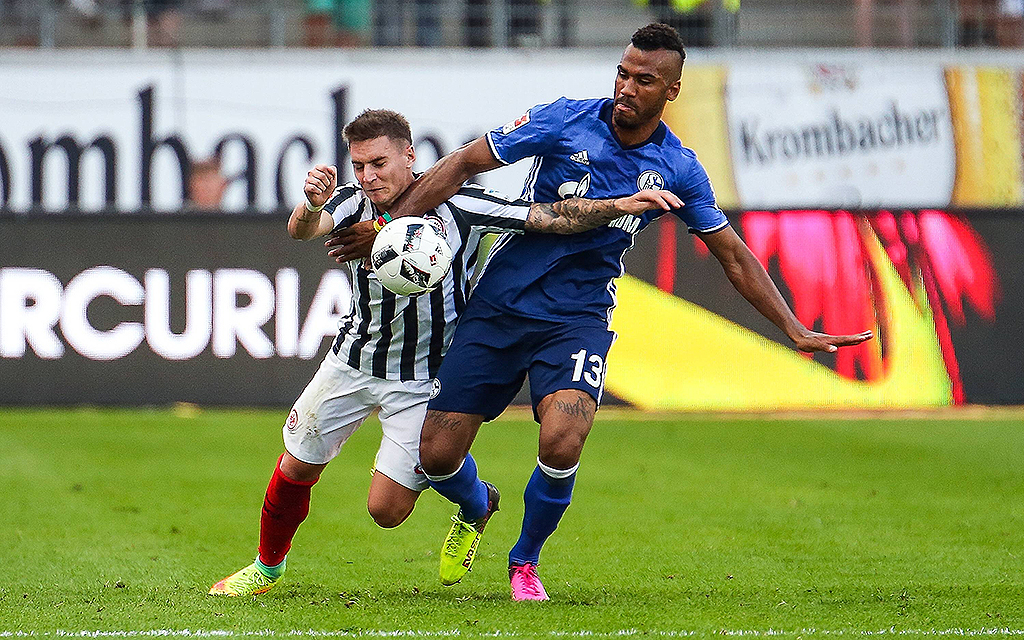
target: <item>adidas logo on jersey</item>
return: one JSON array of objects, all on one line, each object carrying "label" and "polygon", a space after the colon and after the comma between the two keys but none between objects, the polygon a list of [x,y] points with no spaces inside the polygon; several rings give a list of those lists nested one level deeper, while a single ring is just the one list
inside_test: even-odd
[{"label": "adidas logo on jersey", "polygon": [[569,159],[580,164],[589,165],[589,159],[587,150],[581,150],[571,155]]}]

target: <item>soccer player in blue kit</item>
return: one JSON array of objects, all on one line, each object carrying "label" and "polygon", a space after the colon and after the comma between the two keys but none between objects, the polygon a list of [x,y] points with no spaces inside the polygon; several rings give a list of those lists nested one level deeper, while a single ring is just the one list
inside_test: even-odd
[{"label": "soccer player in blue kit", "polygon": [[[615,303],[614,279],[623,273],[622,256],[633,245],[633,236],[665,211],[653,210],[638,216],[625,216],[593,230],[571,236],[503,235],[496,241],[435,380],[421,437],[420,461],[433,489],[461,507],[442,549],[440,573],[443,584],[457,583],[471,566],[484,526],[498,506],[499,495],[493,485],[481,481],[469,449],[481,424],[497,417],[514,398],[528,372],[534,415],[540,425],[538,462],[524,493],[525,511],[520,537],[509,554],[509,573],[514,600],[548,600],[536,569],[542,545],[555,530],[570,500],[584,442],[591,428],[603,389],[607,353],[615,337],[609,327]],[[718,209],[708,176],[696,157],[660,120],[666,103],[678,96],[685,53],[677,32],[664,24],[651,24],[635,32],[617,67],[614,98],[575,100],[564,98],[531,108],[526,114],[449,154],[419,178],[390,211],[393,216],[409,215],[436,206],[473,175],[534,156],[522,198],[542,202],[571,197],[613,198],[650,188],[670,190],[684,202],[675,212],[720,261],[734,287],[803,351],[831,351],[869,339],[872,332],[840,337],[811,331],[798,321],[766,272]]]}]

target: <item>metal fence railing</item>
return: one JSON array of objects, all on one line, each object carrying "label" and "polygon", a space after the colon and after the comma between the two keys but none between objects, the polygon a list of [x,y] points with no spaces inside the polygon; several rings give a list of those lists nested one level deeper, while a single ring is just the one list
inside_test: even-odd
[{"label": "metal fence railing", "polygon": [[621,45],[624,33],[653,19],[651,10],[630,0],[281,0],[0,0],[0,46],[78,47],[103,46],[263,47],[384,46],[407,46],[544,47]]},{"label": "metal fence railing", "polygon": [[707,0],[688,11],[680,11],[681,0],[63,0],[0,0],[0,46],[61,47],[135,47],[158,46],[209,47],[320,47],[329,46],[514,47],[619,46],[631,30],[653,19],[676,25],[688,46],[807,46],[824,47],[847,46],[912,47],[994,46],[1019,47],[1024,43],[1024,0],[746,0]]}]

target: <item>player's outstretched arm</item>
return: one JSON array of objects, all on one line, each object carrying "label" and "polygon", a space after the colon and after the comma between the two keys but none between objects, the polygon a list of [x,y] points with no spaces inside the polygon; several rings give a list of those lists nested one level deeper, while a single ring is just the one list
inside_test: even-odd
[{"label": "player's outstretched arm", "polygon": [[756,309],[777,326],[791,339],[799,350],[807,352],[820,351],[835,352],[838,347],[856,345],[873,337],[871,330],[853,335],[836,336],[812,331],[800,323],[762,265],[730,226],[721,230],[708,234],[701,234],[701,238],[720,262],[733,285]]},{"label": "player's outstretched arm", "polygon": [[639,215],[651,209],[661,209],[665,211],[682,207],[683,203],[675,194],[665,190],[642,190],[631,196],[614,199],[596,200],[581,198],[572,198],[553,203],[532,203],[524,228],[528,231],[543,233],[566,234],[578,233],[596,228],[624,215]]},{"label": "player's outstretched arm", "polygon": [[334,225],[333,217],[328,213],[322,210],[331,197],[337,185],[337,171],[336,167],[324,165],[317,165],[308,172],[304,185],[305,200],[296,205],[288,221],[288,231],[292,238],[306,240],[325,235],[333,229]]},{"label": "player's outstretched arm", "polygon": [[438,206],[456,193],[463,183],[476,175],[499,167],[503,165],[495,158],[485,137],[481,137],[464,145],[441,159],[415,181],[398,199],[389,212],[394,217],[409,215],[419,215]]}]

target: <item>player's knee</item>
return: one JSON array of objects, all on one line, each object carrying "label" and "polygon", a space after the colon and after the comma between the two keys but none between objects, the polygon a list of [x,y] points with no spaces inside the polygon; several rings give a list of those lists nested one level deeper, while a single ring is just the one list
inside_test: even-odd
[{"label": "player's knee", "polygon": [[426,424],[421,436],[419,447],[420,465],[424,472],[428,475],[436,475],[435,468],[443,463],[443,452],[436,432],[427,431]]},{"label": "player's knee", "polygon": [[412,510],[412,506],[406,505],[379,503],[370,502],[367,506],[369,513],[376,524],[383,528],[393,528],[398,526],[408,518]]},{"label": "player's knee", "polygon": [[419,448],[421,466],[426,474],[433,476],[450,474],[456,471],[465,453],[460,447],[455,446],[451,433],[452,429],[449,423],[452,419],[448,413],[428,411],[422,432]]},{"label": "player's knee", "polygon": [[546,434],[541,438],[539,450],[539,457],[544,464],[556,469],[568,469],[575,465],[579,462],[587,434],[572,430],[565,429],[553,434]]},{"label": "player's knee", "polygon": [[421,466],[426,475],[431,476],[441,476],[453,473],[457,470],[462,458],[456,452],[448,451],[441,447],[425,451],[421,442],[420,456]]},{"label": "player's knee", "polygon": [[407,498],[401,493],[390,491],[374,491],[372,488],[367,500],[367,510],[376,524],[383,528],[391,528],[396,527],[406,520],[411,513],[415,505],[415,497]]},{"label": "player's knee", "polygon": [[569,469],[576,465],[580,460],[582,449],[582,442],[577,446],[571,446],[564,444],[560,446],[554,446],[541,449],[539,457],[542,462],[547,466],[556,469]]},{"label": "player's knee", "polygon": [[280,468],[282,473],[289,479],[299,482],[314,482],[318,480],[323,470],[326,465],[315,465],[303,462],[295,458],[290,453],[285,452],[280,461]]}]

